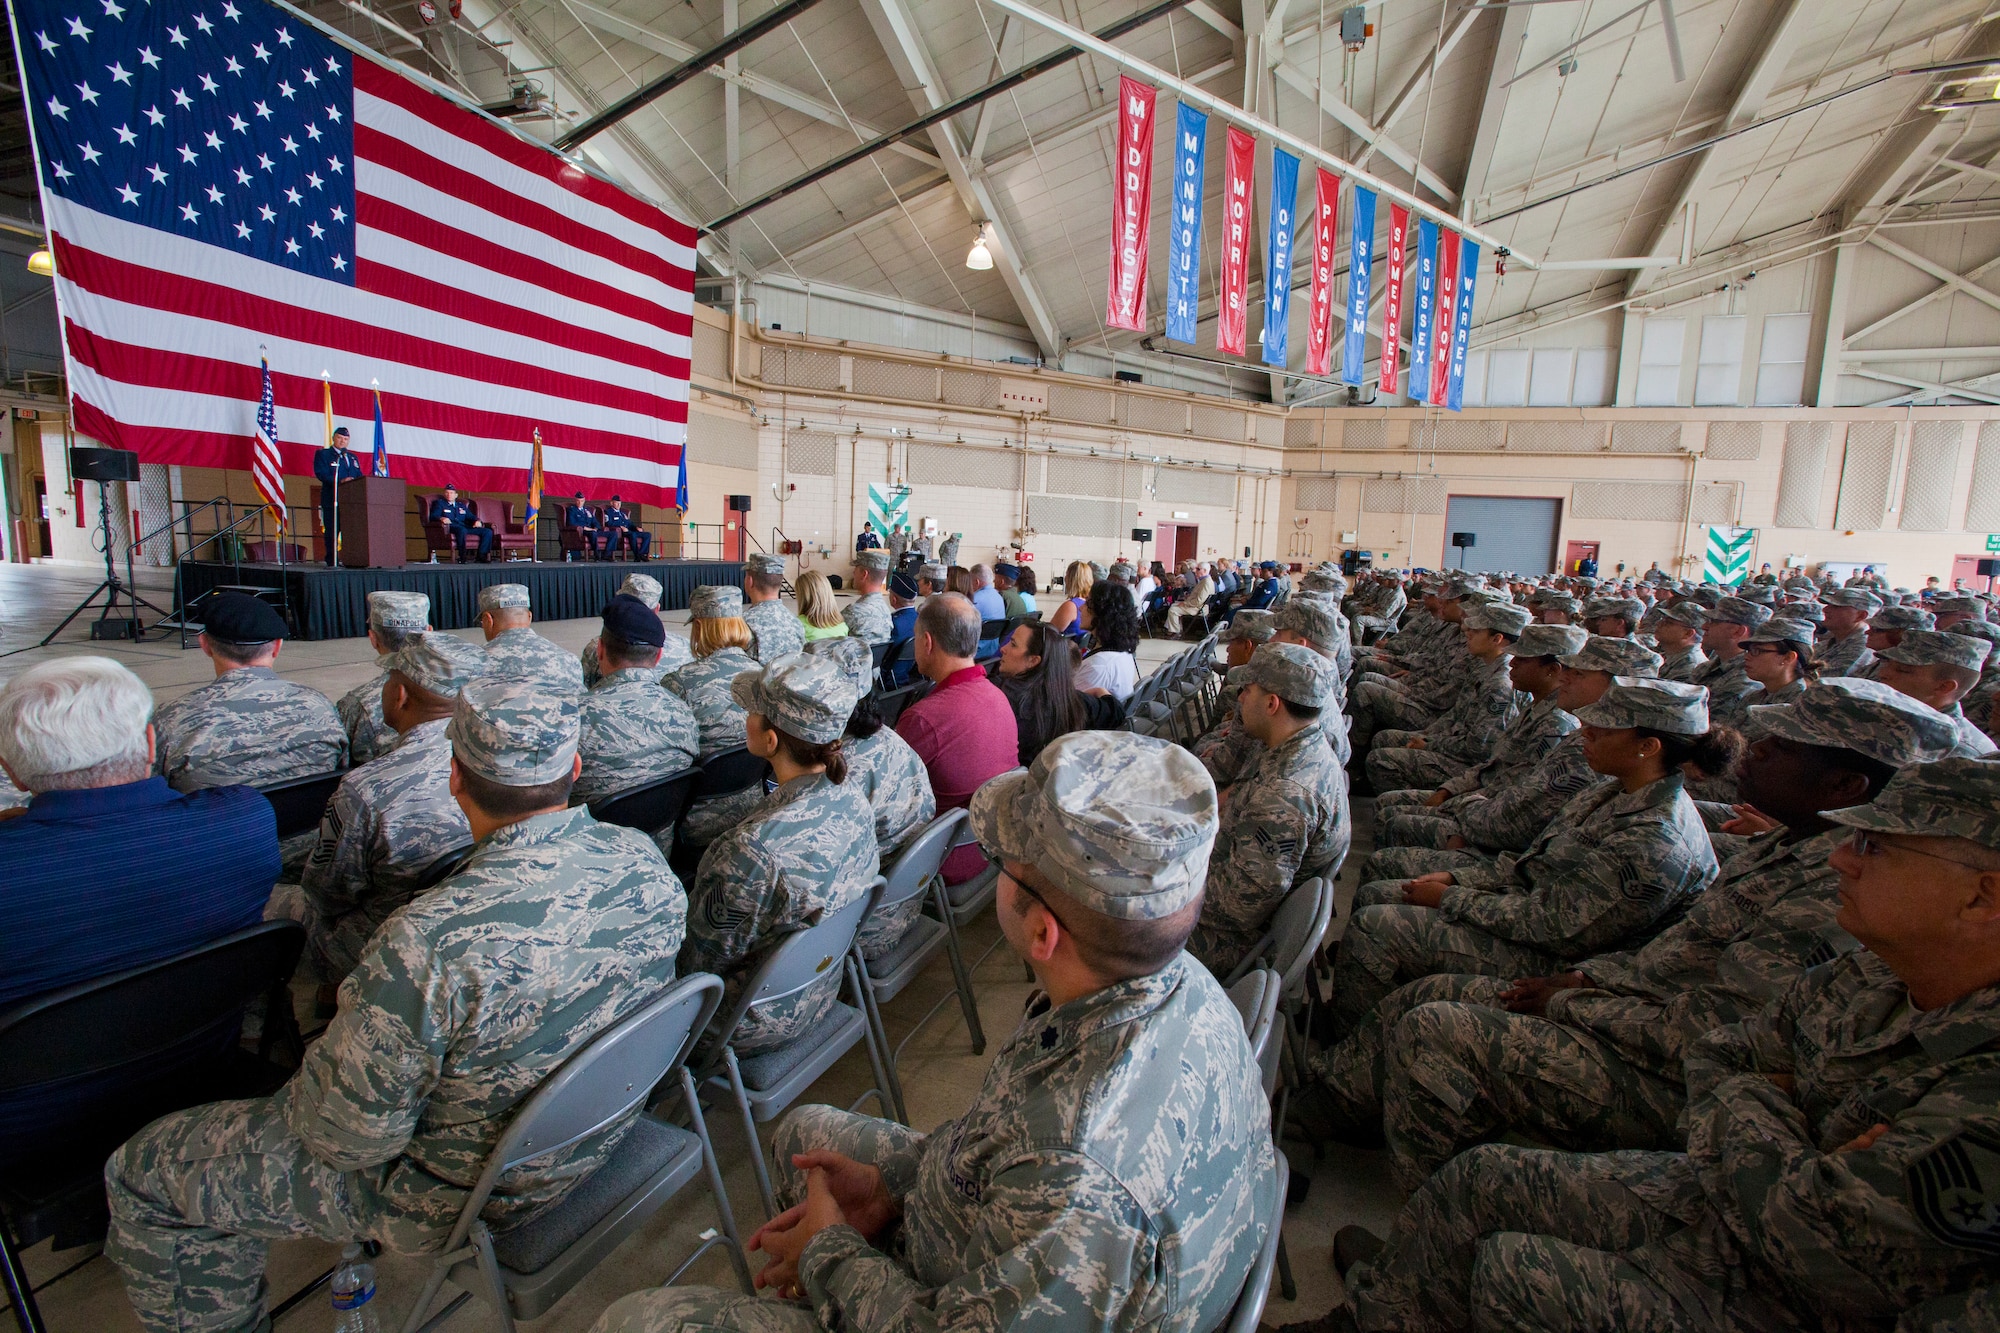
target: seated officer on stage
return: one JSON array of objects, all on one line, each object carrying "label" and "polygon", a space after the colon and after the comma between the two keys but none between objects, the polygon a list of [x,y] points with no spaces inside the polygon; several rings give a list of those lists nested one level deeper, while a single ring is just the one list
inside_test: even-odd
[{"label": "seated officer on stage", "polygon": [[[462,691],[447,731],[453,748],[449,784],[477,839],[465,868],[387,919],[340,990],[338,1013],[290,1083],[270,1098],[219,1103],[169,1115],[144,1129],[115,1153],[105,1172],[113,1222],[106,1252],[120,1268],[140,1323],[148,1330],[252,1329],[265,1313],[265,1254],[272,1239],[315,1237],[338,1245],[370,1238],[412,1256],[442,1247],[488,1155],[519,1105],[592,1038],[658,996],[672,980],[686,921],[686,895],[652,842],[636,831],[600,823],[566,802],[577,765],[578,707],[526,682],[483,680]],[[533,1160],[503,1177],[483,1215],[499,1231],[553,1203],[599,1168],[622,1138],[623,1124]]]},{"label": "seated officer on stage", "polygon": [[357,767],[396,746],[397,733],[383,718],[383,687],[388,681],[388,659],[428,630],[429,598],[420,592],[377,591],[367,593],[368,639],[378,655],[379,674],[342,696],[335,706],[349,737],[350,762]]},{"label": "seated officer on stage", "polygon": [[349,772],[330,801],[301,880],[311,968],[323,983],[338,983],[351,972],[380,924],[419,892],[428,869],[444,855],[473,841],[469,823],[448,789],[452,747],[446,730],[459,694],[487,671],[487,654],[454,634],[423,635],[390,657],[382,711],[399,737],[396,746],[377,760]]},{"label": "seated officer on stage", "polygon": [[489,561],[494,539],[494,533],[490,524],[474,519],[469,505],[459,499],[456,486],[447,482],[441,497],[433,500],[426,521],[430,523],[443,523],[448,527],[458,556],[462,559],[466,549],[466,540],[469,534],[476,540],[478,559],[483,562]]},{"label": "seated officer on stage", "polygon": [[603,511],[602,524],[605,531],[604,553],[608,555],[622,549],[629,549],[637,560],[648,559],[652,534],[637,527],[632,515],[622,509],[620,496],[613,495]]},{"label": "seated officer on stage", "polygon": [[533,630],[530,594],[525,584],[505,583],[483,586],[478,593],[479,623],[488,642],[489,673],[497,678],[522,678],[534,680],[550,691],[574,697],[584,692],[582,663]]},{"label": "seated officer on stage", "polygon": [[288,630],[282,618],[265,601],[242,593],[224,593],[207,602],[199,644],[213,663],[215,679],[155,712],[156,770],[179,792],[226,785],[263,786],[335,771],[348,765],[348,733],[331,701],[314,689],[280,678],[273,668]]},{"label": "seated officer on stage", "polygon": [[584,494],[580,491],[575,493],[570,504],[564,508],[562,527],[577,534],[582,542],[584,551],[592,558],[602,558],[609,544],[611,535],[603,531],[596,513],[585,504]]},{"label": "seated officer on stage", "polygon": [[821,1105],[798,1108],[781,1123],[772,1146],[788,1207],[748,1242],[770,1257],[757,1281],[784,1299],[769,1302],[711,1288],[672,1286],[628,1295],[605,1312],[593,1333],[676,1333],[680,1330],[873,1333],[917,1327],[992,1329],[1016,1326],[1189,1333],[1221,1325],[1264,1238],[1275,1182],[1268,1108],[1240,1017],[1214,979],[1181,949],[1197,918],[1218,809],[1212,783],[1190,754],[1166,742],[1127,733],[1076,732],[1053,741],[1030,768],[993,779],[972,799],[972,828],[1001,866],[998,912],[1003,934],[1040,982],[1018,1032],[1001,1047],[967,1113],[928,1134]]},{"label": "seated officer on stage", "polygon": [[325,563],[330,566],[335,564],[336,515],[335,508],[338,481],[359,478],[364,474],[361,463],[348,447],[350,432],[344,425],[333,432],[331,445],[314,450],[314,477],[320,482],[320,514],[326,545]]}]

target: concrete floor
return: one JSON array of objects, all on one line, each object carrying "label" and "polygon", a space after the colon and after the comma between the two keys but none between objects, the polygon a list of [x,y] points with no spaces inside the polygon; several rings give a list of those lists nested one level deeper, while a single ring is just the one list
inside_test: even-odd
[{"label": "concrete floor", "polygon": [[[913,1125],[928,1130],[960,1113],[972,1098],[993,1054],[1013,1030],[1031,989],[989,915],[968,927],[968,962],[986,955],[974,977],[988,1054],[974,1056],[943,957],[883,1011],[892,1042],[901,1042],[942,997],[944,1003],[905,1048],[899,1065]],[[0,679],[51,657],[100,652],[124,662],[148,684],[162,704],[212,678],[209,662],[197,649],[180,650],[175,635],[142,643],[91,643],[82,618],[48,648],[33,647],[95,584],[102,571],[72,565],[0,566]],[[1316,1316],[1330,1307],[1341,1291],[1331,1266],[1331,1241],[1338,1227],[1355,1221],[1383,1231],[1402,1201],[1382,1154],[1331,1147],[1318,1162],[1302,1144],[1289,1145],[1294,1170],[1314,1180],[1307,1198],[1288,1212],[1285,1231],[1300,1296],[1286,1303],[1274,1287],[1265,1320],[1276,1325]],[[528,1333],[584,1333],[611,1301],[628,1292],[661,1283],[716,1218],[704,1186],[695,1183],[631,1237],[544,1318],[520,1325]],[[38,1294],[42,1312],[55,1333],[121,1333],[138,1328],[114,1267],[97,1257]],[[336,698],[374,673],[374,656],[365,639],[287,643],[277,664],[281,673]],[[727,1105],[710,1110],[709,1120],[737,1220],[746,1236],[762,1219],[744,1131]],[[275,1242],[268,1273],[275,1302],[332,1265],[338,1250],[316,1240]],[[377,1263],[383,1329],[398,1328],[430,1270],[427,1261],[386,1254]],[[858,1047],[814,1085],[806,1100],[848,1106],[865,1093],[871,1080],[865,1055]],[[1360,864],[1370,851],[1371,800],[1355,803],[1355,843],[1342,878],[1334,934],[1342,928]],[[90,1255],[84,1249],[53,1253],[45,1242],[26,1255],[31,1278],[41,1284]],[[303,1303],[279,1324],[280,1333],[332,1329],[333,1313],[323,1294]],[[537,629],[557,643],[577,651],[597,631],[597,620],[537,623]],[[710,1252],[683,1281],[732,1286],[731,1268],[721,1252]],[[445,1327],[456,1330],[493,1326],[481,1303],[465,1305]],[[1137,654],[1144,672],[1167,660],[1179,645],[1148,639]],[[171,585],[165,571],[139,572],[141,591],[164,605]],[[685,612],[669,613],[669,626],[685,625]],[[457,632],[477,641],[477,629]]]}]

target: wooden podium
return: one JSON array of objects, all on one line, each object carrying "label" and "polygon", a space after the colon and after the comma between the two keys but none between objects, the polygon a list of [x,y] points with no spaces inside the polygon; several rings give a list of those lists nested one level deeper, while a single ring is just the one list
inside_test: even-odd
[{"label": "wooden podium", "polygon": [[407,484],[403,479],[366,475],[339,482],[340,565],[349,568],[401,568],[407,564],[406,526]]}]

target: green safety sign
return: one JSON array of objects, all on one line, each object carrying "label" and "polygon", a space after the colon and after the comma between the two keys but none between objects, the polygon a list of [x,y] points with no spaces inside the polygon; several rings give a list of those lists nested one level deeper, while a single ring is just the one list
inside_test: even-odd
[{"label": "green safety sign", "polygon": [[2000,552],[2000,534],[1989,534],[1986,539],[1986,550],[1990,552]]},{"label": "green safety sign", "polygon": [[911,489],[906,486],[885,487],[872,483],[868,487],[868,517],[880,534],[886,537],[899,524],[909,527]]},{"label": "green safety sign", "polygon": [[1726,585],[1740,585],[1748,578],[1757,529],[1711,526],[1708,530],[1704,568],[1704,582]]}]

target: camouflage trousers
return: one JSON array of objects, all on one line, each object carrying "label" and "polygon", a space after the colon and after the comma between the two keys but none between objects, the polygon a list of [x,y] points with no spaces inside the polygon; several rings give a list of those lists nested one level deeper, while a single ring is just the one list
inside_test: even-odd
[{"label": "camouflage trousers", "polygon": [[1218,981],[1225,979],[1249,954],[1262,936],[1262,932],[1241,932],[1221,925],[1198,922],[1184,946],[1186,951],[1206,966]]},{"label": "camouflage trousers", "polygon": [[1406,742],[1388,743],[1383,739],[1393,733],[1378,732],[1365,760],[1366,773],[1377,794],[1413,790],[1425,797],[1452,778],[1463,774],[1470,764],[1427,749],[1409,749]]},{"label": "camouflage trousers", "polygon": [[1489,1144],[1456,1156],[1423,1184],[1400,1212],[1381,1255],[1349,1276],[1350,1297],[1360,1329],[1425,1332],[1472,1329],[1493,1333],[1692,1333],[1698,1330],[1791,1329],[1800,1324],[1770,1300],[1725,1295],[1678,1261],[1699,1215],[1691,1169],[1682,1155],[1647,1152],[1576,1154]]},{"label": "camouflage trousers", "polygon": [[[1545,951],[1503,939],[1478,929],[1449,922],[1437,910],[1405,904],[1367,903],[1359,896],[1336,954],[1329,1014],[1337,1037],[1344,1037],[1358,1028],[1380,1001],[1400,986],[1416,979],[1443,973],[1508,978],[1549,975],[1566,961]],[[1378,888],[1374,885],[1364,885],[1362,894]]]},{"label": "camouflage trousers", "polygon": [[[633,1293],[613,1303],[592,1327],[591,1333],[703,1333],[709,1330],[735,1330],[739,1333],[815,1333],[834,1324],[831,1305],[817,1314],[809,1303],[754,1298],[720,1288],[673,1286]],[[804,1177],[790,1164],[794,1155],[813,1150],[834,1151],[866,1164],[911,1151],[925,1136],[893,1122],[856,1115],[829,1106],[809,1105],[796,1108],[783,1118],[772,1136],[773,1182],[782,1209],[804,1200]],[[873,1312],[846,1310],[846,1327],[882,1327],[890,1324],[894,1311]]]},{"label": "camouflage trousers", "polygon": [[1353,720],[1348,737],[1354,751],[1366,754],[1377,732],[1390,729],[1420,731],[1436,719],[1437,712],[1407,696],[1400,684],[1380,677],[1364,676],[1349,694],[1349,712]]},{"label": "camouflage trousers", "polygon": [[1379,846],[1364,864],[1360,880],[1365,884],[1380,879],[1406,879],[1441,871],[1459,871],[1494,866],[1495,858],[1470,848],[1457,850],[1411,845]]}]

